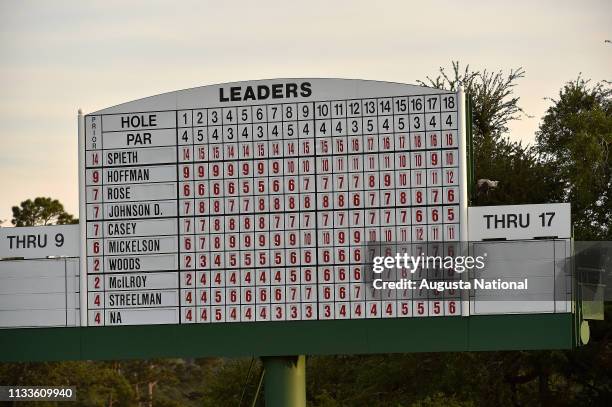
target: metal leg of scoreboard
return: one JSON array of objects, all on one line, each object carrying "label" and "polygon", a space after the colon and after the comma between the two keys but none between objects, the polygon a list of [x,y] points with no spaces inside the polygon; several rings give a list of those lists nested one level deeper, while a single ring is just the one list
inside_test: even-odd
[{"label": "metal leg of scoreboard", "polygon": [[305,355],[294,356],[262,357],[263,367],[265,372],[264,379],[264,385],[265,407],[306,407],[306,390]]}]

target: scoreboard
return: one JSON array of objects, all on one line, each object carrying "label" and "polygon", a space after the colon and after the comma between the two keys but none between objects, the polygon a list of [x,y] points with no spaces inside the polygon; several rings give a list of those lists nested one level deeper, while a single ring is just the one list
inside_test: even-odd
[{"label": "scoreboard", "polygon": [[[85,238],[81,264],[86,270],[87,325],[195,324],[243,322],[423,317],[462,314],[460,294],[407,290],[375,290],[367,277],[373,244],[389,244],[418,255],[431,246],[452,255],[461,239],[467,240],[466,166],[463,94],[425,87],[377,81],[330,79],[278,79],[213,85],[162,94],[86,114],[80,136],[83,209]],[[429,279],[459,279],[453,271],[434,271]],[[399,272],[384,279],[420,278]]]}]

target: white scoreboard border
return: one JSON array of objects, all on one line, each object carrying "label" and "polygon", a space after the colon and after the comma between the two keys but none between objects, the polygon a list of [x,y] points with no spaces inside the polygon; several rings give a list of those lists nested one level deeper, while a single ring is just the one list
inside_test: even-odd
[{"label": "white scoreboard border", "polygon": [[88,292],[87,269],[87,244],[86,233],[87,229],[86,208],[86,180],[85,163],[86,159],[85,144],[85,128],[84,117],[80,108],[78,111],[78,151],[79,172],[78,176],[79,188],[79,215],[80,237],[80,257],[79,261],[80,273],[80,323],[82,327],[88,326]]},{"label": "white scoreboard border", "polygon": [[[88,326],[88,297],[87,248],[86,231],[87,227],[86,216],[86,178],[85,163],[86,159],[85,148],[85,118],[80,108],[78,114],[78,133],[79,191],[80,245],[80,322],[83,327]],[[468,204],[467,171],[466,105],[465,92],[461,84],[456,92],[458,104],[457,112],[458,116],[459,159],[459,189],[460,193],[459,206],[460,213],[459,219],[460,241],[468,241]],[[469,302],[469,294],[464,290],[461,294],[462,312],[461,316],[465,317],[470,315]],[[451,92],[437,89],[431,94],[446,93],[453,93]],[[265,81],[252,81],[257,82],[287,81],[291,79],[279,79]],[[230,83],[207,85],[209,87],[234,84]],[[468,277],[465,272],[462,278],[466,282]],[[313,80],[310,78],[300,78],[300,80]],[[406,84],[397,83],[398,86],[405,86]],[[385,84],[389,86],[389,82],[379,82]],[[256,105],[256,101],[247,105]],[[373,83],[379,81],[363,81]],[[346,79],[336,79],[341,82]],[[242,84],[248,82],[233,82]],[[188,91],[192,89],[184,89]],[[383,97],[391,97],[387,95]]]},{"label": "white scoreboard border", "polygon": [[[457,93],[458,109],[459,157],[460,155],[459,169],[459,178],[460,182],[459,186],[460,196],[459,202],[460,208],[460,241],[469,241],[468,230],[468,201],[469,199],[467,186],[468,182],[467,175],[467,156],[466,105],[465,93],[462,85],[460,84]],[[462,312],[462,316],[469,316],[469,293],[465,290],[461,291]],[[468,281],[468,273],[462,273],[462,281]]]}]

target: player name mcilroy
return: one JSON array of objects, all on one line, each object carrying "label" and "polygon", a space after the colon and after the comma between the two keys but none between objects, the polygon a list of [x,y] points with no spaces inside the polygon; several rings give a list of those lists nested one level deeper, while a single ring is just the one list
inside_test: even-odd
[{"label": "player name mcilroy", "polygon": [[114,289],[137,288],[146,288],[147,276],[109,276],[107,285],[107,289],[111,290]]}]

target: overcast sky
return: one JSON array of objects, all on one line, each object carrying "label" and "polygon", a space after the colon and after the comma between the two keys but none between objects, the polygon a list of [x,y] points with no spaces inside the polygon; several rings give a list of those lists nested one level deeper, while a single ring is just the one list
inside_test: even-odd
[{"label": "overcast sky", "polygon": [[10,207],[30,197],[49,196],[59,199],[73,215],[78,213],[76,113],[80,106],[85,113],[127,101],[172,90],[230,81],[280,77],[338,77],[414,83],[456,59],[477,69],[504,70],[521,66],[527,71],[516,90],[526,111],[533,116],[511,125],[510,138],[532,143],[540,118],[550,103],[542,98],[556,95],[564,83],[581,75],[595,80],[612,79],[612,45],[603,42],[611,38],[612,1],[598,1],[330,1],[167,1],[126,2],[122,1],[0,1],[0,220],[11,220]]}]

